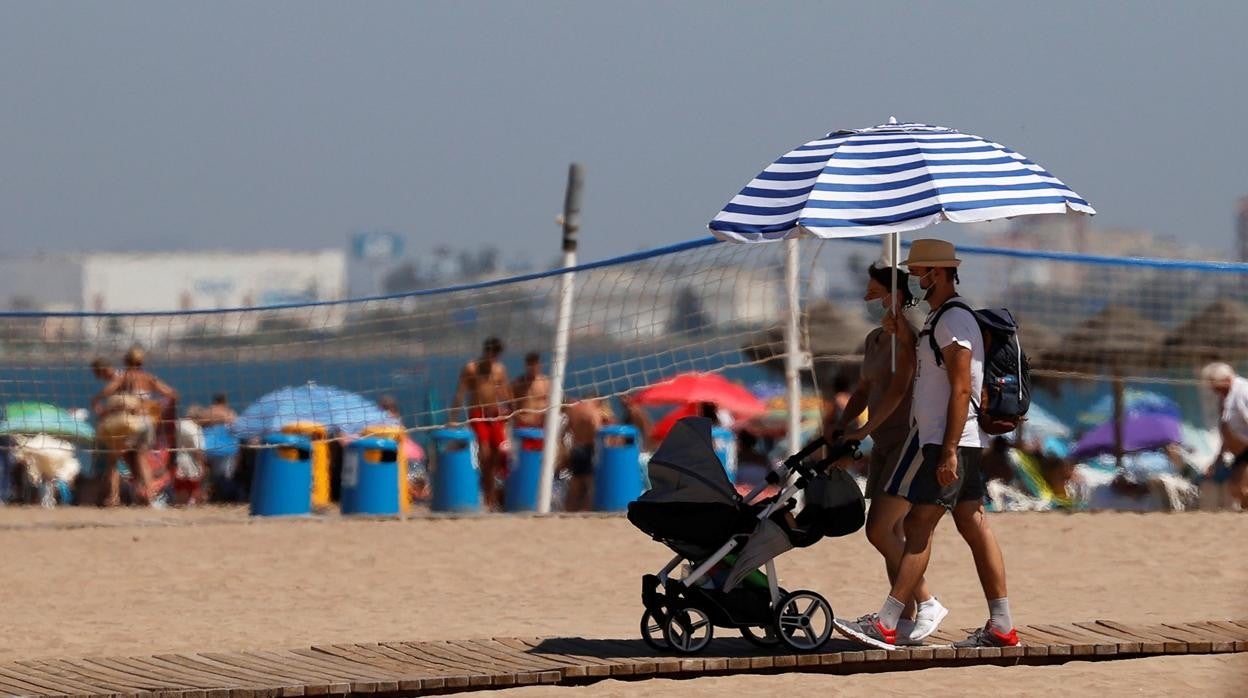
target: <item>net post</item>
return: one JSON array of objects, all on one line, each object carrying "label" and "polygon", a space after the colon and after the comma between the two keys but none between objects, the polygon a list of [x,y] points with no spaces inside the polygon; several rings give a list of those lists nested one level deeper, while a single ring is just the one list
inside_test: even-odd
[{"label": "net post", "polygon": [[801,390],[799,371],[802,361],[800,338],[800,299],[798,293],[799,251],[798,247],[799,239],[790,238],[785,241],[786,248],[785,275],[788,310],[786,337],[785,370],[788,408],[788,430],[790,450],[795,450],[801,441],[800,426],[801,412],[800,408]]},{"label": "net post", "polygon": [[[555,461],[559,441],[559,430],[564,398],[564,385],[566,374],[567,354],[574,285],[575,272],[566,272],[560,276],[559,301],[552,358],[549,403],[545,416],[540,480],[537,507],[539,513],[550,513]],[[572,163],[569,168],[563,215],[561,215],[562,232],[563,268],[575,267],[577,258],[577,240],[583,172],[579,163]]]}]

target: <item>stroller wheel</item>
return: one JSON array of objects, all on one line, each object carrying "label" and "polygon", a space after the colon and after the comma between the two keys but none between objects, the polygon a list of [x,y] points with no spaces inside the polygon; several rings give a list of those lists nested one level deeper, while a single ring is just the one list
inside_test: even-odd
[{"label": "stroller wheel", "polygon": [[704,650],[713,638],[713,625],[710,619],[704,612],[692,606],[674,609],[664,624],[664,637],[670,649],[683,654],[695,654]]},{"label": "stroller wheel", "polygon": [[741,626],[739,630],[743,638],[755,646],[766,649],[773,649],[782,643],[773,626],[767,625],[765,626]]},{"label": "stroller wheel", "polygon": [[640,622],[640,630],[643,641],[651,648],[660,652],[666,652],[670,651],[670,646],[665,639],[664,626],[657,621],[651,612],[648,610],[643,613]]},{"label": "stroller wheel", "polygon": [[834,615],[831,607],[826,599],[816,592],[805,590],[800,590],[784,595],[776,606],[775,629],[781,642],[792,649],[801,652],[817,651],[828,639],[832,631]]}]

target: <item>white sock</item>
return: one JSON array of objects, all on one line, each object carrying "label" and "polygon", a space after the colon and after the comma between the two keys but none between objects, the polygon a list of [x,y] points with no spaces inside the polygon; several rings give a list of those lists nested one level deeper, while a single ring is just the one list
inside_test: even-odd
[{"label": "white sock", "polygon": [[896,628],[902,613],[906,605],[889,595],[886,599],[879,613],[879,620],[882,626],[887,629],[892,630]]},{"label": "white sock", "polygon": [[927,600],[923,601],[918,604],[918,610],[921,612],[927,610],[933,610],[942,606],[936,597],[933,596]]},{"label": "white sock", "polygon": [[1014,628],[1012,618],[1009,607],[1008,597],[1001,597],[1003,598],[989,600],[988,603],[990,616],[989,622],[1003,633],[1007,633]]}]

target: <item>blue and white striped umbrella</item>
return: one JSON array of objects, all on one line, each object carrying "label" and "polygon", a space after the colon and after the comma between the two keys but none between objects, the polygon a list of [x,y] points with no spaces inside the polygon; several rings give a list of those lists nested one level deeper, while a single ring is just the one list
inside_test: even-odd
[{"label": "blue and white striped umbrella", "polygon": [[1037,164],[1000,144],[948,128],[917,123],[897,123],[892,118],[888,124],[865,129],[837,131],[790,151],[753,179],[708,225],[718,238],[739,242],[762,242],[804,235],[831,238],[906,232],[945,220],[958,223],[974,223],[1026,215],[1074,212],[1095,214],[1088,202]]}]

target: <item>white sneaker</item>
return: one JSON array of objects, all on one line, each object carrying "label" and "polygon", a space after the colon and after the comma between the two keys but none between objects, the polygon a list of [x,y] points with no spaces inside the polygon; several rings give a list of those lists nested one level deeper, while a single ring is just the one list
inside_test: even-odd
[{"label": "white sneaker", "polygon": [[912,621],[906,619],[899,622],[897,630],[897,645],[922,645],[923,641],[938,629],[939,625],[948,614],[948,609],[933,596],[932,603],[919,607],[916,618]]}]

